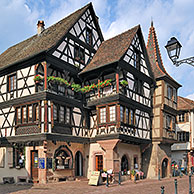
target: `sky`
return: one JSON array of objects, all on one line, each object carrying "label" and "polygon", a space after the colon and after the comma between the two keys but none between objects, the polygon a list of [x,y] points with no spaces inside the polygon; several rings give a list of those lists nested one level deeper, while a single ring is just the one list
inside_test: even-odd
[{"label": "sky", "polygon": [[[178,67],[173,66],[167,55],[167,53],[164,47],[169,39],[174,36],[179,40],[183,47],[182,47],[180,59],[186,58],[194,56],[194,0],[92,0],[93,7],[99,19],[100,24],[105,40],[110,38],[131,28],[139,24],[140,23],[144,38],[146,44],[151,20],[153,20],[157,35],[161,53],[164,65],[168,73],[178,82],[183,86],[179,90],[178,95],[194,100],[194,67],[184,64]],[[85,0],[8,0],[0,0],[0,54],[10,47],[28,38],[37,33],[36,25],[38,20],[45,20],[45,27],[48,27],[91,1]]]}]

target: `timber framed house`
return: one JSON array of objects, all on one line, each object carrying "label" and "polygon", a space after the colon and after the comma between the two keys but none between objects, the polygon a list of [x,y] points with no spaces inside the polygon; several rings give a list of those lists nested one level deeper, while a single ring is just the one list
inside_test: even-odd
[{"label": "timber framed house", "polygon": [[[157,77],[155,82],[154,72],[155,70],[154,63],[150,63],[140,26],[135,27],[104,42],[102,33],[98,22],[98,18],[95,14],[92,4],[90,3],[45,30],[43,21],[37,22],[38,33],[32,37],[8,49],[0,55],[0,182],[11,174],[15,182],[22,181],[30,181],[44,183],[49,181],[64,180],[74,177],[84,176],[89,178],[92,172],[96,170],[111,169],[115,172],[133,170],[144,170],[142,161],[147,148],[151,145],[154,138],[163,141],[167,139],[174,139],[174,134],[169,136],[169,128],[160,130],[165,137],[154,136],[152,118],[157,105],[152,105],[157,97],[154,93],[156,82],[158,86],[157,91],[161,84],[168,83],[174,93],[180,85],[166,75],[161,79]],[[176,103],[165,97],[164,117],[168,113],[171,117],[175,115]],[[154,126],[154,131],[158,130]]]}]

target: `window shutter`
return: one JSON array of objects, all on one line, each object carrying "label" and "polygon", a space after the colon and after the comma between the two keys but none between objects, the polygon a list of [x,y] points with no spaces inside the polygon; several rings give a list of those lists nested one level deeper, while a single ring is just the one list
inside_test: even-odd
[{"label": "window shutter", "polygon": [[8,149],[8,165],[9,167],[13,167],[13,149],[14,148],[10,147]]},{"label": "window shutter", "polygon": [[4,148],[0,148],[0,168],[4,168],[5,160],[5,149]]}]

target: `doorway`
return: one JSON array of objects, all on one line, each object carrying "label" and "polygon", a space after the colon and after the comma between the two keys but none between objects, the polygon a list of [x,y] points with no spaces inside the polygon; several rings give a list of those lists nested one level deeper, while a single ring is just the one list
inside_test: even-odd
[{"label": "doorway", "polygon": [[80,151],[78,151],[75,156],[75,176],[83,176],[83,157]]},{"label": "doorway", "polygon": [[168,160],[166,157],[162,162],[162,178],[168,177],[167,176],[168,162]]},{"label": "doorway", "polygon": [[38,180],[38,150],[32,150],[31,153],[31,177],[33,181],[33,182],[37,182]]}]

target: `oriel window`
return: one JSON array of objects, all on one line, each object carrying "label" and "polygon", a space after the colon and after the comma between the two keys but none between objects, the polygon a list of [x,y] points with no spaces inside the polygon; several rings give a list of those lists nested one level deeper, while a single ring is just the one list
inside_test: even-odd
[{"label": "oriel window", "polygon": [[8,92],[12,91],[16,89],[16,74],[11,74],[13,75],[8,76],[8,80],[7,84],[9,84],[7,86]]}]

